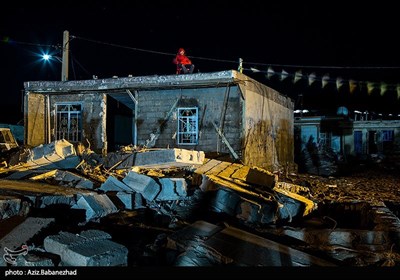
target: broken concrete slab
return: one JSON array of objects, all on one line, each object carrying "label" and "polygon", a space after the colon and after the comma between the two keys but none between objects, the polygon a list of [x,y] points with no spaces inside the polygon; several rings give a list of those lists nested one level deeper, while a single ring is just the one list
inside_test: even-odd
[{"label": "broken concrete slab", "polygon": [[[7,248],[11,250],[14,250],[26,244],[31,238],[37,234],[44,228],[48,227],[51,223],[56,220],[52,218],[39,218],[29,217],[16,227],[0,240],[0,252],[4,252],[4,249]],[[0,258],[0,266],[4,265],[4,261],[3,258]]]},{"label": "broken concrete slab", "polygon": [[202,165],[205,159],[205,155],[203,151],[198,151],[182,149],[175,148],[173,149],[153,150],[142,152],[136,153],[134,165],[139,167],[156,168],[163,168],[193,166],[198,166]]},{"label": "broken concrete slab", "polygon": [[73,206],[76,202],[75,197],[74,195],[67,195],[61,196],[59,195],[55,196],[43,195],[45,196],[36,197],[35,204],[33,204],[37,207],[41,208],[45,208],[51,205],[60,205],[60,204]]},{"label": "broken concrete slab", "polygon": [[271,189],[275,186],[276,177],[275,175],[265,170],[258,168],[253,168],[243,165],[239,164],[220,161],[213,159],[206,159],[205,163],[201,166],[196,168],[194,172],[198,174],[212,175],[227,179],[233,180],[237,180],[253,185],[267,188]]},{"label": "broken concrete slab", "polygon": [[132,171],[130,171],[127,175],[122,181],[136,192],[140,193],[145,199],[149,201],[153,201],[159,193],[161,189],[160,185],[152,178],[148,176]]},{"label": "broken concrete slab", "polygon": [[218,213],[222,212],[227,214],[231,216],[236,216],[236,209],[238,204],[241,200],[240,196],[236,193],[232,191],[226,189],[220,188],[221,189],[217,190],[210,203],[210,208],[214,211]]},{"label": "broken concrete slab", "polygon": [[[181,230],[170,235],[167,246],[170,248],[176,248],[184,251],[195,252],[190,255],[196,259],[190,262],[186,261],[182,263],[185,265],[195,265],[205,263],[200,260],[205,257],[210,264],[216,261],[221,265],[253,266],[335,266],[333,263],[289,247],[284,245],[239,229],[234,227],[221,228],[203,221],[199,221]],[[178,259],[179,263],[183,262]]]},{"label": "broken concrete slab", "polygon": [[80,159],[77,155],[73,145],[67,141],[63,139],[54,141],[48,144],[42,144],[38,146],[31,149],[27,158],[26,157],[26,161],[20,162],[17,164],[11,166],[7,169],[12,170],[24,171],[34,169],[42,169],[46,170],[53,169],[71,169],[76,167],[80,163]]},{"label": "broken concrete slab", "polygon": [[78,199],[76,204],[71,207],[73,209],[82,209],[86,210],[86,221],[95,220],[106,216],[112,213],[118,212],[118,209],[116,207],[108,197],[107,195],[103,194],[88,194],[84,195],[78,195]]},{"label": "broken concrete slab", "polygon": [[135,191],[127,185],[122,182],[113,176],[111,174],[104,183],[103,182],[99,189],[106,192],[109,191],[116,191],[118,192],[123,191],[128,193],[132,193]]},{"label": "broken concrete slab", "polygon": [[107,233],[96,230],[91,230],[78,234],[74,234],[67,232],[61,232],[57,235],[47,236],[44,241],[44,246],[47,251],[59,255],[63,266],[113,266],[126,265],[128,251],[126,247],[122,245],[109,240],[108,240],[111,236]]},{"label": "broken concrete slab", "polygon": [[55,265],[53,261],[50,257],[46,257],[44,253],[39,251],[31,251],[26,255],[20,255],[18,256],[16,266],[40,267],[54,267]]},{"label": "broken concrete slab", "polygon": [[58,182],[58,185],[66,187],[71,187],[87,189],[93,189],[93,182],[81,176],[80,176],[68,171],[58,170],[54,170],[29,178],[32,180],[42,180],[48,178],[54,178],[55,181]]}]

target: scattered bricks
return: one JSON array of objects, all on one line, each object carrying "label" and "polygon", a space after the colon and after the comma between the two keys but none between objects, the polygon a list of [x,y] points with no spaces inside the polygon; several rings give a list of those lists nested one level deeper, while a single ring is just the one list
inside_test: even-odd
[{"label": "scattered bricks", "polygon": [[95,241],[89,241],[85,243],[68,246],[65,251],[61,252],[61,259],[64,266],[126,266],[127,264],[128,249],[122,245],[109,240],[97,240]]},{"label": "scattered bricks", "polygon": [[130,193],[134,192],[134,190],[113,176],[111,174],[107,179],[101,186],[101,187],[98,189],[106,192],[109,191],[115,191],[119,192],[122,191]]},{"label": "scattered bricks", "polygon": [[119,211],[109,198],[104,194],[90,194],[86,195],[78,195],[80,197],[75,205],[70,208],[75,209],[86,209],[86,222],[93,219],[97,219],[108,215],[109,214]]},{"label": "scattered bricks", "polygon": [[241,199],[239,195],[234,192],[222,188],[218,190],[217,190],[213,198],[210,203],[210,206],[213,211],[218,212],[222,212],[232,216],[236,216],[236,208],[238,204]]},{"label": "scattered bricks", "polygon": [[160,187],[155,180],[148,176],[144,175],[132,171],[131,170],[123,180],[124,183],[133,189],[137,192],[142,194],[145,199],[149,201],[153,201],[156,197],[160,191]]}]

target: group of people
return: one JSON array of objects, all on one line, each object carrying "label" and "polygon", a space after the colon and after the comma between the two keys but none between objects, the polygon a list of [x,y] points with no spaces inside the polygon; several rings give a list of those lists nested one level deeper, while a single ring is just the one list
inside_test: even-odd
[{"label": "group of people", "polygon": [[177,67],[176,74],[189,74],[193,73],[194,68],[194,64],[192,64],[191,60],[187,57],[184,49],[183,48],[179,48],[178,52],[173,60],[173,63],[176,64]]}]

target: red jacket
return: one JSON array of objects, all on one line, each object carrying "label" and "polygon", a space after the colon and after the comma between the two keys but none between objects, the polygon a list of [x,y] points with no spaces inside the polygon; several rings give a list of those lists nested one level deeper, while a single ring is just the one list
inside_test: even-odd
[{"label": "red jacket", "polygon": [[179,49],[178,53],[175,58],[174,61],[175,64],[184,64],[184,65],[188,64],[192,64],[191,60],[184,54],[180,54],[181,50],[185,51],[183,49]]}]

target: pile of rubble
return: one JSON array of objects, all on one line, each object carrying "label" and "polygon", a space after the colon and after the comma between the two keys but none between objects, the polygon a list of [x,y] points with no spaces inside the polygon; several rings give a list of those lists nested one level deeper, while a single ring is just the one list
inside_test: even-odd
[{"label": "pile of rubble", "polygon": [[[156,264],[180,266],[242,265],[251,266],[299,266],[372,265],[396,265],[399,261],[397,251],[400,235],[400,220],[383,202],[372,204],[351,200],[342,212],[361,219],[357,222],[360,229],[339,227],[347,224],[333,214],[341,211],[331,205],[296,174],[282,177],[260,168],[206,158],[204,152],[180,149],[153,149],[147,150],[128,147],[103,157],[82,146],[75,147],[64,139],[29,149],[21,147],[12,154],[0,171],[0,250],[6,253],[0,262],[4,266],[135,266],[143,264]],[[337,188],[334,184],[322,183],[329,190]]]}]

